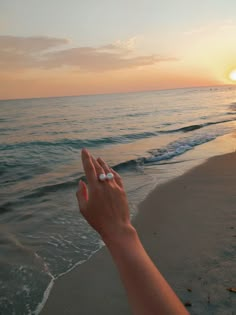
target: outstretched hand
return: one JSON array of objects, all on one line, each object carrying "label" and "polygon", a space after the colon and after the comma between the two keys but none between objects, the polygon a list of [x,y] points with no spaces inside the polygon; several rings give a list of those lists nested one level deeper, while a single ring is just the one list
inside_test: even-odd
[{"label": "outstretched hand", "polygon": [[[82,162],[88,184],[87,186],[84,181],[80,180],[78,190],[76,194],[80,210],[82,214],[87,221],[101,236],[105,243],[111,240],[119,238],[132,228],[130,221],[129,208],[121,177],[112,169],[107,164],[107,163],[100,158],[96,159],[90,154],[88,150],[84,149],[82,151]],[[106,179],[103,181],[99,180],[99,175],[111,173],[115,176],[111,180]]]}]

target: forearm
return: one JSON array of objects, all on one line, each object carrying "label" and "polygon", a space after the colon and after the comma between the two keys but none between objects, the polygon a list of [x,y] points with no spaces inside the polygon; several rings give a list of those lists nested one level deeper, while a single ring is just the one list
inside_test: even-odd
[{"label": "forearm", "polygon": [[132,310],[135,315],[155,315],[153,314],[166,315],[168,314],[173,315],[188,315],[187,311],[168,284],[162,276],[149,257],[144,249],[134,228],[129,226],[123,236],[118,238],[104,240],[108,248],[119,271],[121,279],[127,292],[128,297]]}]

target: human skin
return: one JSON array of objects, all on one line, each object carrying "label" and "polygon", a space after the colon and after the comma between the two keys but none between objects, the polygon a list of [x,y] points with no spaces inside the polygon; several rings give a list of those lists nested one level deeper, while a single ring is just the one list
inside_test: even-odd
[{"label": "human skin", "polygon": [[[81,180],[76,194],[80,210],[82,214],[87,221],[100,235],[109,250],[112,257],[116,265],[127,294],[130,305],[134,315],[185,315],[189,314],[179,299],[158,270],[147,254],[141,243],[136,230],[131,223],[130,218],[128,203],[121,177],[113,170],[100,158],[96,159],[90,154],[88,150],[82,149],[82,161],[88,185]],[[110,172],[114,174],[114,179],[102,182],[98,180],[98,175],[104,173],[106,174]]]}]

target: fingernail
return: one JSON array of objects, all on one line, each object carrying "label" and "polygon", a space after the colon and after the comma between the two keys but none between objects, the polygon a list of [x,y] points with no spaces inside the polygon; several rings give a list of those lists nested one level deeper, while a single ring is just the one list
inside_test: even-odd
[{"label": "fingernail", "polygon": [[82,152],[88,155],[89,155],[89,151],[85,148],[82,148]]}]

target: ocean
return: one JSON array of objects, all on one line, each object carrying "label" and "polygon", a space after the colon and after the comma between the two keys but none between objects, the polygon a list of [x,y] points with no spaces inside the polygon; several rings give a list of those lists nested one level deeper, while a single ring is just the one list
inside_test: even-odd
[{"label": "ocean", "polygon": [[209,157],[235,150],[235,140],[229,136],[236,128],[236,86],[224,86],[118,94],[11,100],[0,100],[0,183],[1,187],[0,206],[0,314],[9,315],[38,314],[55,279],[90,258],[103,244],[99,237],[88,225],[79,213],[75,196],[78,180],[84,176],[80,159],[80,152],[83,147],[88,148],[96,157],[101,156],[123,177],[128,196],[132,217],[137,213],[137,205],[155,186],[182,174],[186,171]]}]

